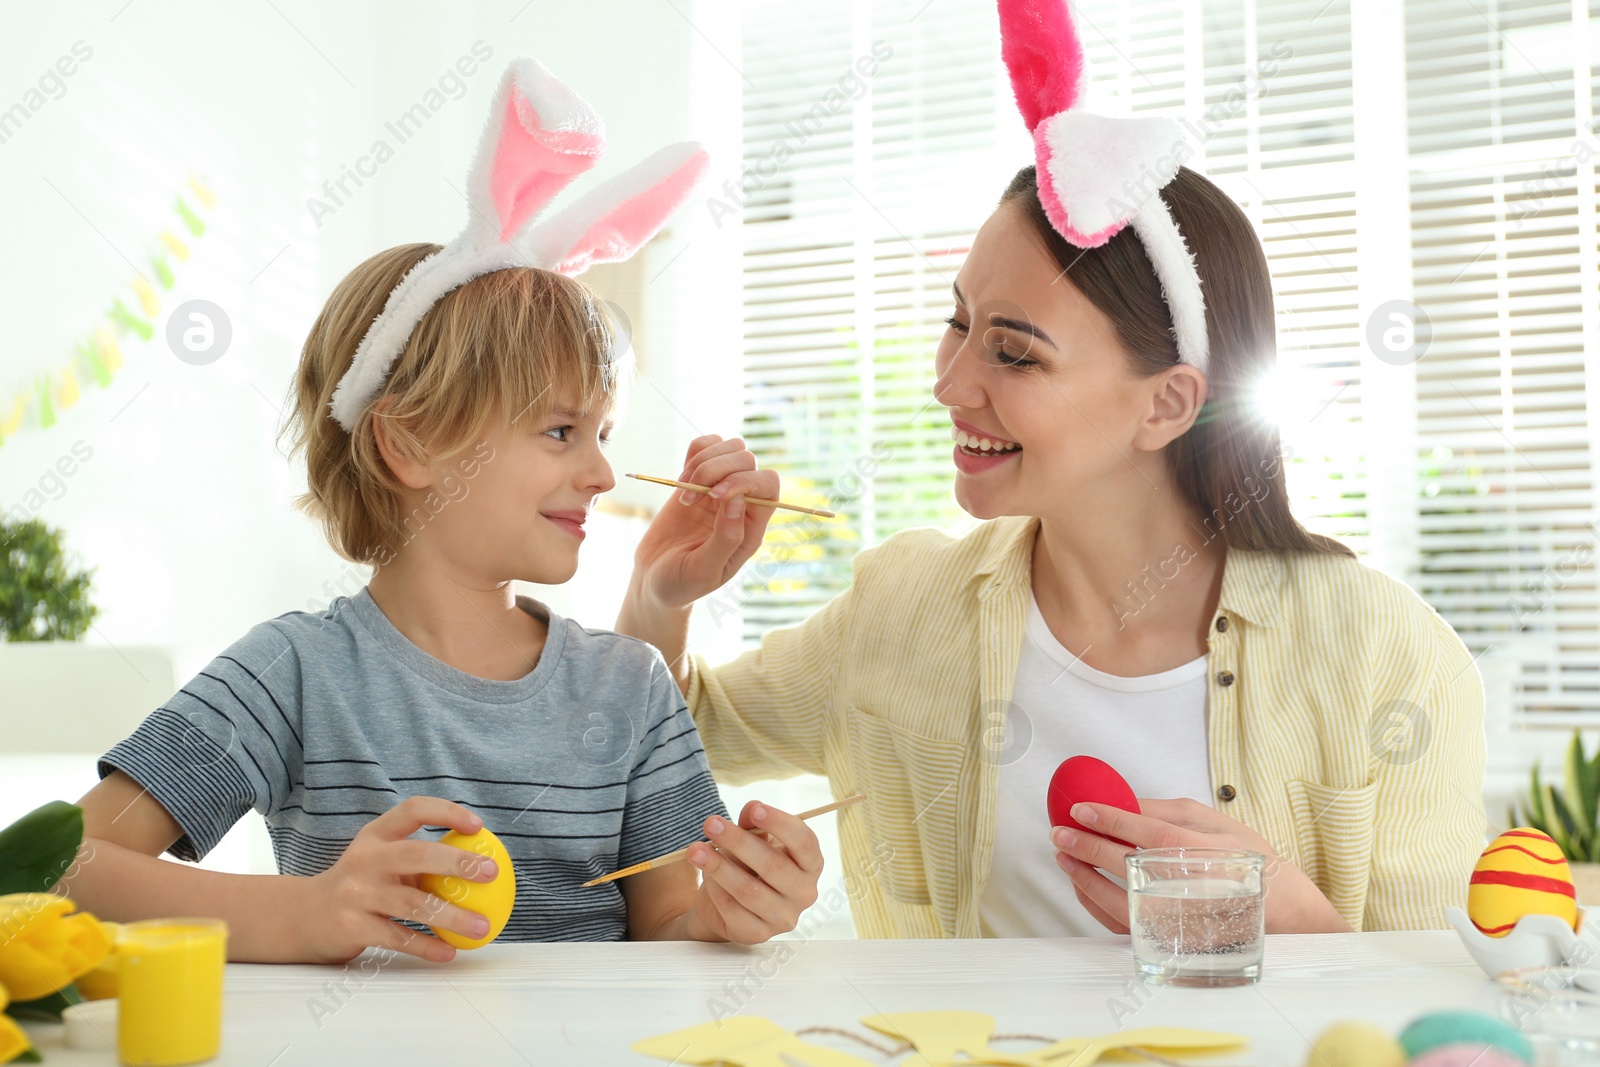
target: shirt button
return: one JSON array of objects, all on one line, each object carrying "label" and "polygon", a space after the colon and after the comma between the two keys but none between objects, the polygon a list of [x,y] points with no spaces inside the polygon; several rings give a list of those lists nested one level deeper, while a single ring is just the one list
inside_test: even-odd
[{"label": "shirt button", "polygon": [[1218,672],[1216,678],[1218,684],[1224,687],[1231,686],[1235,679],[1235,675],[1230,671],[1225,670]]},{"label": "shirt button", "polygon": [[1218,632],[1225,632],[1228,628],[1228,620],[1226,616],[1219,616],[1216,620],[1215,627]]},{"label": "shirt button", "polygon": [[1228,802],[1234,800],[1237,795],[1237,790],[1231,785],[1225,784],[1218,789],[1217,795],[1220,800],[1224,802]]}]

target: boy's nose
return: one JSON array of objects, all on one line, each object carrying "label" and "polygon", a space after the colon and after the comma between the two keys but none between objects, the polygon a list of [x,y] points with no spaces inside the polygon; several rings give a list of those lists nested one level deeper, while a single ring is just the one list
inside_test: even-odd
[{"label": "boy's nose", "polygon": [[614,488],[616,481],[614,471],[609,461],[603,455],[598,458],[598,465],[593,474],[593,485],[595,492],[601,493],[607,492]]}]

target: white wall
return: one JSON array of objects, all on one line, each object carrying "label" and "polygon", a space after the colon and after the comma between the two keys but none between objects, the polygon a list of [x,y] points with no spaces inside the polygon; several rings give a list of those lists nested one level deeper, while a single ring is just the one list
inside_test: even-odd
[{"label": "white wall", "polygon": [[[463,176],[499,72],[513,54],[534,53],[592,102],[607,122],[612,151],[586,182],[600,179],[666,142],[693,136],[711,142],[719,180],[738,152],[736,73],[712,52],[707,37],[737,52],[737,27],[693,7],[632,0],[603,7],[554,3],[407,4],[278,2],[274,5],[112,2],[86,8],[11,9],[0,37],[0,107],[7,107],[78,40],[93,51],[65,87],[0,147],[0,194],[13,208],[3,216],[9,343],[0,348],[0,407],[40,369],[58,364],[118,295],[130,306],[134,268],[154,278],[145,256],[160,229],[178,222],[169,205],[191,173],[203,178],[219,197],[155,323],[187,298],[220,304],[233,323],[232,347],[207,367],[179,362],[162,340],[123,340],[124,367],[107,390],[89,386],[51,429],[26,428],[0,445],[0,507],[66,529],[70,548],[95,569],[94,600],[103,610],[89,641],[171,646],[182,679],[256,622],[359,587],[363,573],[332,554],[311,522],[288,506],[304,478],[275,448],[274,434],[303,336],[331,287],[351,267],[380,248],[412,240],[446,240],[461,228]],[[646,252],[651,283],[640,348],[646,365],[614,452],[619,470],[677,470],[659,457],[678,454],[697,428],[737,432],[737,228],[716,229],[698,203]],[[575,587],[544,592],[557,608],[592,624],[610,624],[621,567],[596,566],[596,547],[627,541],[627,529],[595,538]],[[399,144],[384,124],[417,102],[480,40],[494,55],[410,140]],[[395,155],[316,225],[305,202],[384,137]],[[664,492],[625,482],[612,499],[655,506]],[[49,472],[77,443],[93,455],[59,483]]]},{"label": "white wall", "polygon": [[[440,4],[275,0],[274,5],[112,1],[69,9],[10,8],[0,21],[0,109],[7,108],[79,41],[93,53],[0,148],[0,236],[8,344],[0,347],[0,424],[14,390],[61,361],[118,297],[134,308],[131,283],[164,226],[191,243],[146,343],[123,339],[124,367],[106,390],[89,385],[52,428],[26,427],[0,445],[0,509],[65,529],[69,549],[94,569],[93,600],[102,612],[86,642],[112,650],[155,645],[171,652],[180,683],[257,622],[359,589],[365,573],[335,556],[312,523],[289,506],[305,481],[273,439],[304,335],[338,278],[367,256],[394,243],[451,238],[464,224],[459,190],[497,78],[511,56],[532,53],[589,100],[606,121],[612,150],[580,188],[675,140],[698,138],[711,149],[713,186],[740,173],[738,8],[702,0],[629,0],[589,6],[547,0]],[[632,277],[643,293],[606,293],[637,310],[635,346],[642,367],[610,453],[617,470],[675,475],[685,444],[701,432],[739,432],[738,225],[716,226],[697,200],[642,255]],[[53,701],[27,700],[0,660],[0,826],[49,798],[75,799],[93,783],[93,753],[6,753],[28,716],[73,714]],[[611,625],[642,520],[599,514],[574,582],[531,592],[589,625]],[[171,309],[195,297],[218,303],[232,322],[232,345],[215,363],[195,367],[177,359],[161,335]],[[480,40],[494,55],[403,144],[384,125],[411,107]],[[221,870],[273,870],[263,825],[251,816],[204,863]],[[809,779],[724,793],[733,810],[756,796],[794,811],[826,801],[825,782]],[[192,174],[217,194],[204,237],[189,239],[170,205]],[[376,138],[388,138],[395,153],[336,206],[320,188],[370,152]],[[696,648],[723,659],[738,648],[738,619],[697,623]],[[663,503],[667,491],[623,480],[609,499],[625,508]],[[820,936],[848,935],[848,916],[832,916]],[[315,222],[305,201],[315,195],[336,208]],[[105,686],[117,686],[115,657],[99,658]],[[818,827],[830,858],[838,851],[830,820]]]}]

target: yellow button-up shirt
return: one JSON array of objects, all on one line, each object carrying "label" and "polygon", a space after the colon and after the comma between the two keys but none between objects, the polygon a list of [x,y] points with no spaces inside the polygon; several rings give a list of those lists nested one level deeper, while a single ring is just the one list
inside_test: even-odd
[{"label": "yellow button-up shirt", "polygon": [[[719,668],[693,658],[688,699],[715,774],[729,785],[806,773],[826,775],[836,796],[866,793],[867,801],[840,813],[841,856],[857,932],[862,937],[979,936],[978,909],[992,860],[1000,746],[1023,634],[1036,518],[990,520],[960,539],[929,528],[907,531],[855,557],[853,586],[798,626],[768,633],[760,647]],[[1209,645],[1208,758],[1218,809],[1254,829],[1316,883],[1343,917],[1358,930],[1444,928],[1444,907],[1465,902],[1468,877],[1484,842],[1482,683],[1471,657],[1451,627],[1407,586],[1348,557],[1229,550]]]}]

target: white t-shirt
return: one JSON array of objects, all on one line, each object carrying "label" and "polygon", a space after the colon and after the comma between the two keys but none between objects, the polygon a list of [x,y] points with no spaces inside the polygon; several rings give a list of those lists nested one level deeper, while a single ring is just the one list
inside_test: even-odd
[{"label": "white t-shirt", "polygon": [[[1049,780],[1062,760],[1075,755],[1093,755],[1117,769],[1140,797],[1170,798],[1187,797],[1212,805],[1208,755],[1206,656],[1158,674],[1130,678],[1107,674],[1084,664],[1051,634],[1032,595],[1014,682],[1012,740],[999,758],[994,858],[978,912],[983,936],[1004,937],[1102,936],[1109,932],[1078,902],[1069,876],[1056,864],[1046,803]],[[1011,752],[1020,749],[1023,755],[1011,762]]]}]

